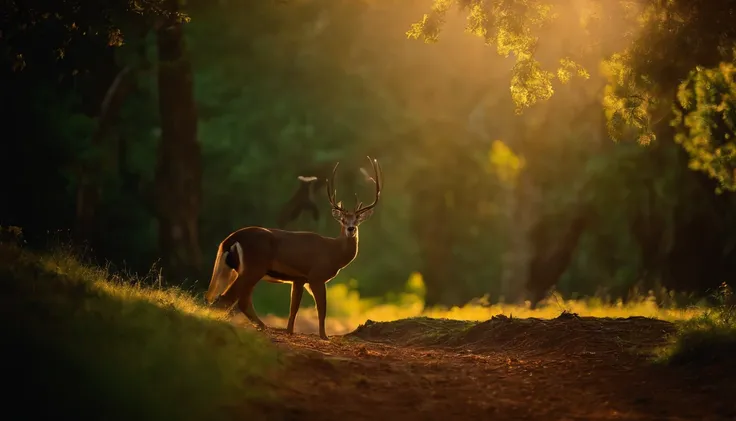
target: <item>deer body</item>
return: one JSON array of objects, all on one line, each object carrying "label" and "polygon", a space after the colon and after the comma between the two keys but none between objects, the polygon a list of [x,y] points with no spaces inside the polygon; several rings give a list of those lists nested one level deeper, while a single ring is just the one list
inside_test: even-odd
[{"label": "deer body", "polygon": [[319,334],[322,339],[328,339],[325,330],[326,302],[326,284],[355,259],[358,253],[358,225],[369,218],[380,195],[380,179],[376,160],[372,162],[376,175],[376,199],[373,204],[363,208],[360,202],[353,211],[342,208],[341,202],[335,203],[331,191],[337,164],[328,183],[328,198],[333,208],[332,215],[341,225],[340,235],[333,238],[306,231],[290,231],[253,226],[240,229],[232,233],[220,243],[209,288],[205,297],[210,305],[220,296],[231,302],[238,301],[238,307],[250,321],[262,329],[266,326],[258,317],[252,304],[252,296],[255,285],[262,279],[274,283],[292,283],[290,311],[286,332],[293,333],[294,325],[305,285],[315,300],[319,321]]},{"label": "deer body", "polygon": [[[266,263],[265,280],[275,283],[298,281],[307,282],[310,276],[327,277],[331,278],[355,259],[358,251],[358,237],[348,238],[342,235],[336,238],[325,237],[312,232],[300,231],[288,231],[258,227],[246,227],[232,233],[220,244],[219,253],[227,253],[225,263],[228,268],[238,273],[246,269],[245,265],[248,259]],[[243,249],[243,257],[238,256],[236,243]]]}]

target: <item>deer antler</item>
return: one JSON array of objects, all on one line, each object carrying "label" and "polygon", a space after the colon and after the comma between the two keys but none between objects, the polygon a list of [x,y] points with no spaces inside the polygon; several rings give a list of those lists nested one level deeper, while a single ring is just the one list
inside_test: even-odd
[{"label": "deer antler", "polygon": [[335,203],[336,190],[334,187],[334,180],[337,169],[339,165],[339,162],[337,162],[330,177],[327,180],[327,191],[328,199],[332,207],[337,210],[344,211],[340,203]]},{"label": "deer antler", "polygon": [[[374,183],[376,187],[375,199],[371,204],[365,207],[362,206],[362,202],[359,202],[356,193],[356,203],[355,214],[358,215],[375,207],[380,197],[382,173],[380,166],[377,160],[368,157],[374,172],[374,177],[367,176]],[[334,180],[337,169],[339,165],[339,162],[337,162],[330,177],[327,180],[327,191],[328,199],[334,210],[346,211],[341,205],[342,202],[336,202],[336,190],[334,187]]]},{"label": "deer antler", "polygon": [[362,203],[358,203],[355,212],[357,216],[375,207],[380,197],[381,188],[382,180],[382,173],[380,165],[376,159],[372,159],[368,156],[370,162],[374,173],[374,177],[368,177],[374,182],[376,189],[374,202],[369,205],[365,207],[362,207]]}]

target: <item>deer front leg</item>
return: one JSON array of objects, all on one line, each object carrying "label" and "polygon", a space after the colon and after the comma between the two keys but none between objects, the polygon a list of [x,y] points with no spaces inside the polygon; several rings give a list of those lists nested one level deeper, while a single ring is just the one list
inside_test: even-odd
[{"label": "deer front leg", "polygon": [[328,340],[325,329],[326,307],[326,287],[325,282],[309,282],[309,287],[314,298],[317,309],[319,322],[319,335],[321,339]]},{"label": "deer front leg", "polygon": [[293,281],[291,291],[290,312],[287,327],[287,333],[292,334],[294,333],[294,325],[295,321],[300,305],[303,294],[304,288],[304,283]]}]

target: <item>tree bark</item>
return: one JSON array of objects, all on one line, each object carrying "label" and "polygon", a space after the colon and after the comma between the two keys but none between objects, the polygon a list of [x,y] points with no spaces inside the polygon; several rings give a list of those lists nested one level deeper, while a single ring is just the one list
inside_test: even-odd
[{"label": "tree bark", "polygon": [[102,157],[89,162],[83,162],[78,171],[78,182],[76,196],[76,216],[74,233],[77,241],[96,243],[99,224],[96,211],[100,201],[101,193],[100,181],[102,169],[106,163],[110,163],[109,155],[112,149],[110,145],[105,143],[105,138],[112,126],[116,122],[125,99],[133,87],[129,76],[131,68],[127,66],[120,70],[117,74],[106,91],[101,103],[96,127],[91,137],[91,146],[96,154]]},{"label": "tree bark", "polygon": [[453,288],[452,274],[449,268],[452,261],[452,239],[446,224],[437,224],[431,229],[431,221],[446,221],[448,216],[446,206],[440,201],[445,197],[429,192],[418,197],[414,213],[413,224],[420,246],[423,264],[422,274],[425,285],[425,297],[424,308],[426,309],[441,305],[446,306],[457,304],[457,288]]},{"label": "tree bark", "polygon": [[529,234],[534,225],[540,223],[540,210],[542,205],[541,190],[531,177],[528,171],[523,169],[515,185],[505,193],[505,206],[509,246],[502,256],[502,269],[499,288],[499,299],[503,298],[504,303],[516,303],[523,299],[525,294],[524,285],[529,281],[529,263],[532,257],[533,244]]},{"label": "tree bark", "polygon": [[[571,209],[570,224],[555,238],[549,238],[550,222],[541,213],[545,192],[541,189],[538,177],[526,171],[521,173],[514,205],[514,226],[517,231],[511,233],[514,258],[507,259],[513,270],[507,276],[510,280],[505,282],[518,288],[509,288],[512,292],[512,297],[517,299],[528,294],[533,308],[538,304],[566,271],[573,258],[579,242],[592,217],[592,211],[585,201],[583,192],[589,188],[590,179],[586,180],[578,193],[578,205]],[[590,153],[595,154],[605,143],[607,134],[602,114],[591,106],[584,106],[577,110],[568,110],[567,114],[555,114],[556,110],[551,110],[546,118],[569,119],[571,127],[577,127],[581,135],[585,135],[584,127],[588,127],[587,137],[591,140]],[[546,124],[535,129],[524,138],[520,146],[521,155],[534,156],[534,151],[530,151],[526,148],[532,140],[543,138],[544,132],[552,129]],[[602,86],[595,94],[595,99],[589,102],[592,106],[598,102],[603,90]],[[578,91],[579,99],[585,100],[588,94],[580,87]],[[525,285],[527,291],[520,291],[520,285]],[[580,177],[586,177],[581,168]]]},{"label": "tree bark", "polygon": [[534,245],[534,253],[529,264],[529,275],[527,279],[527,289],[531,295],[531,308],[535,308],[538,303],[542,300],[552,287],[556,285],[570,264],[581,237],[585,230],[589,219],[588,210],[581,206],[577,210],[571,223],[559,238],[549,238],[545,233],[545,221],[540,221],[530,234]]},{"label": "tree bark", "polygon": [[[197,137],[197,115],[193,92],[193,74],[190,61],[186,56],[182,24],[172,17],[157,30],[159,111],[161,120],[161,138],[158,150],[155,177],[155,208],[159,226],[159,252],[167,279],[181,280],[186,277],[197,275],[201,266],[201,252],[199,244],[198,221],[201,205],[201,185],[202,173],[201,152]],[[169,0],[167,10],[173,14],[179,10],[178,0]]]}]

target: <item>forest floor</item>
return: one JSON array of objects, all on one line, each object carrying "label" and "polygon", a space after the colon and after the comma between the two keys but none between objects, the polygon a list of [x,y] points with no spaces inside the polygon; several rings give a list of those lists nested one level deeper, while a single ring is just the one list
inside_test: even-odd
[{"label": "forest floor", "polygon": [[368,321],[353,332],[323,341],[313,334],[287,334],[281,329],[268,329],[265,334],[291,357],[283,360],[287,368],[270,381],[279,399],[261,408],[268,419],[303,420],[453,420],[457,419],[500,420],[736,420],[736,385],[732,363],[726,367],[705,363],[676,366],[652,363],[652,351],[666,342],[666,335],[675,329],[669,322],[641,317],[621,319],[591,318],[563,312],[557,319],[518,319],[499,316],[481,323],[441,319],[417,318],[381,323]]},{"label": "forest floor", "polygon": [[276,317],[263,318],[272,327],[261,333],[227,324],[242,325],[238,318],[202,305],[200,300],[181,290],[148,287],[129,279],[116,278],[104,269],[83,264],[67,253],[39,254],[4,242],[0,241],[0,319],[7,344],[5,361],[11,361],[5,377],[16,382],[8,401],[32,400],[43,404],[31,407],[27,419],[43,419],[68,413],[78,419],[143,420],[172,421],[210,419],[238,419],[341,421],[354,420],[609,420],[736,420],[736,363],[732,328],[706,329],[687,343],[688,364],[654,363],[652,353],[667,343],[667,335],[675,331],[674,323],[646,317],[611,318],[581,317],[568,311],[551,313],[549,318],[484,317],[478,322],[423,317],[403,318],[389,322],[368,321],[354,329],[330,329],[340,322],[328,317],[329,342],[318,339],[312,314],[306,308],[297,319],[297,334],[289,335],[279,328],[284,321]]}]

